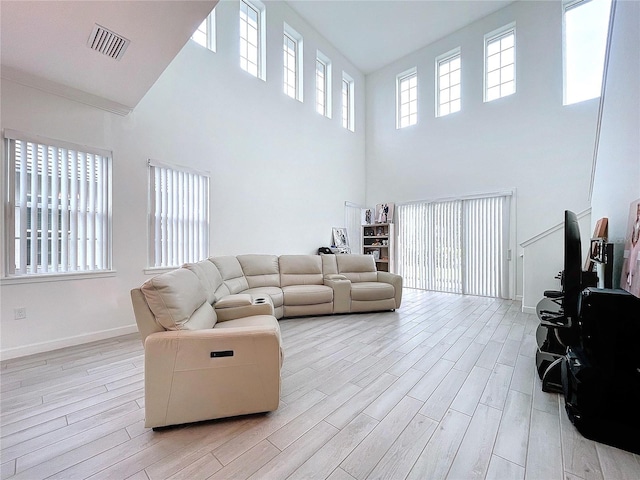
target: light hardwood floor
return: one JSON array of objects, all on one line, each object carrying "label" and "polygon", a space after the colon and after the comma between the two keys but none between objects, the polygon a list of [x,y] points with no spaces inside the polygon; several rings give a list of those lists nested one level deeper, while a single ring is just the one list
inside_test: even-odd
[{"label": "light hardwood floor", "polygon": [[568,420],[559,395],[542,393],[534,365],[536,316],[521,313],[519,302],[406,290],[402,308],[395,312],[281,320],[286,357],[283,369],[282,404],[273,413],[207,422],[156,432],[144,428],[143,351],[137,334],[4,362],[1,366],[2,479],[77,478],[151,480],[165,478],[204,479],[438,479],[619,480],[640,478],[640,457],[581,437]]}]

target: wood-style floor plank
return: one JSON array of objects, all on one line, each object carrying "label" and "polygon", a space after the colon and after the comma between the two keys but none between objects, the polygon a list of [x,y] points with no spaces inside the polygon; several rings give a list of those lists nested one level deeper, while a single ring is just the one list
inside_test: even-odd
[{"label": "wood-style floor plank", "polygon": [[0,479],[127,479],[132,480],[193,479],[274,480],[315,478],[337,480],[472,479],[495,480],[623,480],[640,478],[639,456],[583,438],[566,417],[562,395],[542,392],[535,368],[535,331],[539,320],[533,315],[522,313],[520,302],[406,289],[401,310],[389,312],[299,318],[280,320],[285,352],[280,409],[274,412],[191,424],[154,432],[144,427],[144,351],[137,333],[0,363]]}]

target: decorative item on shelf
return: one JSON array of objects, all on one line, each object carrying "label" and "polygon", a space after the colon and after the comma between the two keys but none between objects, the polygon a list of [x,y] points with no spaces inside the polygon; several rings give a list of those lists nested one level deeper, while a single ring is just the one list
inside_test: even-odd
[{"label": "decorative item on shelf", "polygon": [[374,246],[380,246],[382,245],[379,240],[374,241],[371,245]]},{"label": "decorative item on shelf", "polygon": [[335,227],[332,229],[333,241],[333,245],[338,248],[348,248],[349,245],[346,228],[340,227]]},{"label": "decorative item on shelf", "polygon": [[[608,235],[608,218],[604,217],[597,221],[594,230],[592,237],[593,239],[599,238],[606,239]],[[594,268],[594,263],[591,257],[587,256],[584,267],[584,271],[590,271]]]},{"label": "decorative item on shelf", "polygon": [[375,261],[378,261],[380,258],[380,254],[379,250],[374,250],[370,253],[373,255]]},{"label": "decorative item on shelf", "polygon": [[378,227],[376,235],[380,236],[384,235],[384,229],[382,227]]},{"label": "decorative item on shelf", "polygon": [[371,224],[372,222],[372,213],[370,209],[367,209],[365,213],[365,220],[366,224]]},{"label": "decorative item on shelf", "polygon": [[393,223],[394,207],[394,203],[385,203],[383,204],[377,204],[375,212],[376,212],[376,223]]},{"label": "decorative item on shelf", "polygon": [[382,245],[384,246],[388,246],[388,241],[387,239],[383,239],[382,241]]},{"label": "decorative item on shelf", "polygon": [[622,275],[620,281],[621,287],[637,297],[640,297],[640,198],[631,204],[629,213],[628,228],[628,232],[625,243],[624,249]]}]

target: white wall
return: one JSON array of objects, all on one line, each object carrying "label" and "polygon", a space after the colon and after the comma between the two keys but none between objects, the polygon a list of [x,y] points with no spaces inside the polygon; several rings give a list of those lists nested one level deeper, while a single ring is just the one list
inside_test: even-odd
[{"label": "white wall", "polygon": [[[241,71],[238,58],[238,2],[222,2],[217,6],[218,48],[215,54],[189,41],[130,116],[122,117],[7,81],[2,81],[1,127],[113,150],[113,264],[115,275],[105,278],[1,285],[1,352],[4,359],[129,332],[136,330],[128,291],[148,278],[143,272],[147,256],[147,158],[178,164],[211,172],[211,255],[250,253],[315,253],[318,247],[329,244],[331,228],[344,223],[344,201],[364,203],[364,76],[282,2],[267,3],[267,70],[266,83]],[[282,90],[282,31],[284,20],[304,37],[304,104],[285,96]],[[333,119],[327,119],[315,113],[315,55],[318,48],[333,61]],[[341,128],[339,87],[343,69],[355,80],[356,108],[355,134]],[[27,307],[27,320],[13,320],[16,307]]]},{"label": "white wall", "polygon": [[636,1],[618,1],[615,6],[615,12],[608,69],[602,108],[601,128],[592,197],[592,231],[598,218],[608,217],[609,240],[615,244],[614,287],[619,285],[630,204],[640,197],[640,24],[640,4]]},{"label": "white wall", "polygon": [[[562,52],[562,17],[561,2],[542,2],[520,1],[513,4],[437,42],[422,49],[367,77],[367,203],[371,205],[383,201],[396,203],[516,189],[516,245],[563,221],[564,209],[579,212],[588,208],[589,183],[598,104],[598,99],[563,107]],[[514,95],[483,104],[483,48],[484,34],[516,21],[517,91]],[[435,57],[461,46],[462,62],[462,111],[445,117],[435,119]],[[415,66],[418,72],[418,125],[399,130],[395,129],[395,75]],[[513,258],[518,259],[516,294],[522,295],[522,266],[519,247],[513,246]],[[547,257],[543,255],[534,262],[545,262]],[[547,289],[556,284],[550,277]]]},{"label": "white wall", "polygon": [[[527,313],[535,314],[537,303],[542,299],[544,290],[562,290],[560,279],[555,279],[564,267],[564,217],[562,222],[533,238],[523,244],[522,264],[523,276],[523,305],[522,310]],[[581,250],[585,258],[590,246],[590,234],[586,233],[590,227],[591,216],[590,209],[580,212],[576,212],[578,219],[581,236]]]}]

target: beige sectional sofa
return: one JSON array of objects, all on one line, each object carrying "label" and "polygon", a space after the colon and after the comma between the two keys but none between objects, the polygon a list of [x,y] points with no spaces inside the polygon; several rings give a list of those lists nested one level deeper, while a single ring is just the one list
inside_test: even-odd
[{"label": "beige sectional sofa", "polygon": [[209,258],[154,277],[131,291],[134,312],[145,349],[145,425],[153,428],[210,419],[275,410],[279,405],[280,379],[283,354],[278,318],[290,317],[399,309],[402,296],[402,278],[394,274],[376,271],[373,257],[368,255],[240,255]]},{"label": "beige sectional sofa", "polygon": [[402,279],[399,275],[377,271],[372,256],[366,255],[248,255],[213,257],[208,260],[215,265],[220,275],[220,279],[211,277],[216,299],[214,306],[217,310],[222,304],[218,302],[228,295],[247,294],[253,297],[268,296],[272,301],[276,318],[342,313],[393,310],[400,307],[402,296]]}]

